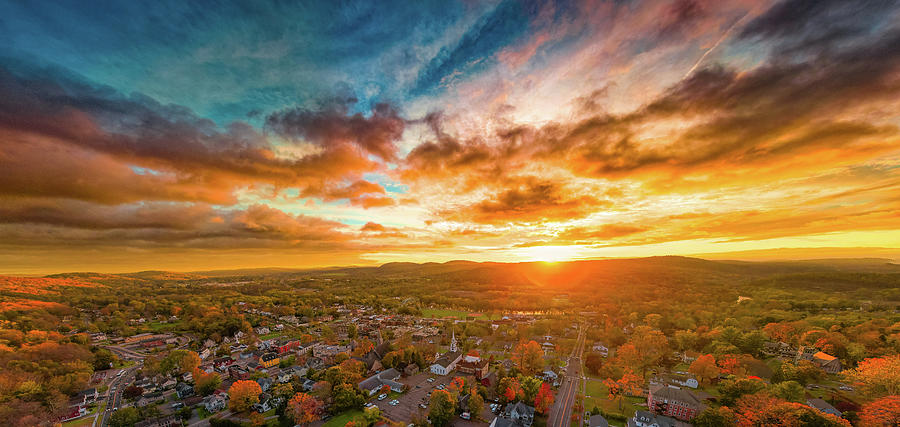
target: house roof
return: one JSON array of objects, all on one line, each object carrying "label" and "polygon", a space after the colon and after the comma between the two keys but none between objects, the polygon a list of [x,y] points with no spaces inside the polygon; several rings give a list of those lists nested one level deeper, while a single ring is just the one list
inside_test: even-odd
[{"label": "house roof", "polygon": [[444,354],[433,363],[440,365],[445,368],[461,357],[461,353],[457,352],[449,352]]},{"label": "house roof", "polygon": [[816,399],[810,399],[806,402],[810,407],[814,408],[824,413],[833,414],[837,416],[841,416],[843,414],[833,406],[827,402],[822,399],[814,398]]},{"label": "house roof", "polygon": [[675,387],[662,385],[650,389],[654,400],[676,401],[699,408],[701,405],[701,401],[692,393],[686,390]]},{"label": "house roof", "polygon": [[826,362],[834,361],[837,358],[826,353],[819,351],[813,355],[814,358],[822,360]]},{"label": "house roof", "polygon": [[603,416],[598,414],[599,415],[594,415],[590,417],[589,422],[589,426],[592,427],[608,427],[609,425],[607,421]]}]

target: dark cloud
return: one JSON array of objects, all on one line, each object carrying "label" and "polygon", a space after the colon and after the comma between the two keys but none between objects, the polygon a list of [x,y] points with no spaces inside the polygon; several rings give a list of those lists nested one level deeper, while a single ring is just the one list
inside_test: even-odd
[{"label": "dark cloud", "polygon": [[193,200],[217,203],[233,203],[234,189],[262,185],[298,188],[308,193],[318,189],[326,190],[382,167],[345,139],[360,136],[354,143],[389,158],[393,157],[393,141],[403,130],[403,122],[388,106],[377,107],[372,117],[353,116],[337,119],[328,112],[307,111],[305,124],[323,149],[299,158],[278,156],[278,149],[247,123],[237,122],[222,128],[182,107],[162,104],[139,94],[124,96],[107,87],[93,85],[60,69],[3,59],[0,63],[0,132],[0,166],[6,171],[0,178],[0,191],[10,194],[68,197],[112,203],[140,200]]},{"label": "dark cloud", "polygon": [[517,222],[522,223],[577,219],[585,216],[600,208],[610,206],[611,202],[588,195],[581,195],[559,182],[532,177],[509,179],[499,186],[500,190],[488,198],[469,206],[461,206],[438,214],[445,219],[483,223],[500,223]]},{"label": "dark cloud", "polygon": [[6,244],[39,247],[64,242],[66,246],[115,246],[207,248],[244,248],[267,247],[302,248],[346,248],[352,236],[344,232],[346,226],[336,222],[303,215],[293,215],[262,205],[254,205],[244,209],[217,209],[205,204],[165,203],[145,203],[110,206],[71,200],[4,198],[0,210],[0,234]]},{"label": "dark cloud", "polygon": [[284,138],[305,140],[324,147],[345,144],[353,144],[384,160],[393,160],[396,156],[395,142],[402,136],[406,123],[389,104],[376,104],[368,118],[360,113],[349,114],[349,102],[337,102],[325,110],[315,111],[303,108],[297,108],[273,113],[266,117],[266,128]]},{"label": "dark cloud", "polygon": [[696,0],[676,0],[669,5],[660,20],[660,26],[657,38],[663,41],[676,37],[680,38],[684,37],[684,33],[688,30],[698,21],[705,16],[706,12],[703,2]]},{"label": "dark cloud", "polygon": [[801,53],[813,53],[838,48],[847,48],[846,44],[873,37],[880,27],[891,19],[896,19],[900,4],[892,0],[782,0],[745,26],[739,36],[744,39],[774,41],[777,54],[794,55]]}]

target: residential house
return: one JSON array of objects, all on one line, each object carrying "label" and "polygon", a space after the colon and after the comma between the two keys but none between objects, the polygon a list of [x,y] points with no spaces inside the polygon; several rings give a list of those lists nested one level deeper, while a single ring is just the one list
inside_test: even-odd
[{"label": "residential house", "polygon": [[260,400],[258,403],[252,405],[252,409],[259,413],[263,413],[270,410],[275,406],[273,400],[267,395],[261,395]]},{"label": "residential house", "polygon": [[693,393],[675,386],[660,384],[650,386],[647,400],[648,404],[648,409],[663,415],[677,418],[683,420],[689,420],[703,410],[704,406],[700,400]]},{"label": "residential house", "polygon": [[193,387],[187,383],[181,382],[175,386],[176,393],[179,399],[183,399],[190,396],[194,394]]},{"label": "residential house", "polygon": [[593,415],[589,418],[588,423],[588,427],[609,427],[608,421],[601,415]]},{"label": "residential house", "polygon": [[503,412],[504,417],[512,421],[516,425],[524,427],[529,427],[533,424],[535,411],[534,407],[525,404],[521,402],[514,403],[516,404],[508,403]]},{"label": "residential house", "polygon": [[263,377],[258,379],[257,382],[263,392],[267,392],[272,386],[274,382],[273,381],[272,379],[267,377]]},{"label": "residential house", "polygon": [[839,359],[826,353],[820,351],[812,355],[811,361],[818,366],[824,371],[831,374],[835,374],[841,372],[842,368],[841,364]]},{"label": "residential house", "polygon": [[140,421],[134,424],[135,427],[179,427],[182,425],[180,420],[173,415],[167,415],[169,416],[158,417],[153,419]]},{"label": "residential house", "polygon": [[80,392],[78,396],[79,396],[82,404],[89,404],[95,402],[99,396],[99,394],[96,388],[90,388]]},{"label": "residential house", "polygon": [[604,345],[604,344],[600,342],[595,342],[592,347],[592,351],[598,353],[603,357],[608,357],[609,351],[608,347]]},{"label": "residential house", "polygon": [[650,412],[641,410],[637,410],[632,418],[628,419],[627,424],[628,427],[680,427],[686,425],[676,420],[676,419],[660,415],[654,414]]},{"label": "residential house", "polygon": [[374,375],[362,381],[358,384],[360,389],[365,392],[370,396],[376,394],[382,387],[386,386],[390,387],[392,391],[398,392],[402,392],[405,386],[397,380],[401,377],[400,372],[393,368]]},{"label": "residential house", "polygon": [[227,393],[222,392],[220,393],[218,392],[204,398],[202,403],[207,412],[214,413],[222,410],[226,408],[228,403],[228,397]]},{"label": "residential house", "polygon": [[833,406],[828,403],[822,399],[815,398],[807,400],[807,404],[811,407],[824,413],[834,415],[840,418],[843,414]]},{"label": "residential house", "polygon": [[269,367],[276,366],[280,362],[280,358],[278,354],[274,353],[266,353],[259,357],[259,364],[264,367],[268,368]]},{"label": "residential house", "polygon": [[135,401],[135,406],[140,407],[144,407],[153,404],[159,400],[164,399],[162,393],[155,392],[153,393],[148,393],[143,395]]},{"label": "residential house", "polygon": [[404,375],[409,376],[413,376],[419,373],[420,370],[418,365],[414,363],[409,363],[404,369],[403,371]]}]

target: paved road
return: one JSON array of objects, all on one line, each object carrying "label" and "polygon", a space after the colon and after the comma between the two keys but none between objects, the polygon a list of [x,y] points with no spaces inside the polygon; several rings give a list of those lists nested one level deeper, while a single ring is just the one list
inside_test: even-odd
[{"label": "paved road", "polygon": [[559,389],[555,401],[548,418],[548,427],[569,427],[572,415],[572,409],[576,399],[577,392],[581,386],[583,375],[581,369],[582,363],[581,358],[583,351],[585,335],[584,327],[579,331],[579,335],[572,353],[569,357],[563,382]]},{"label": "paved road", "polygon": [[[123,401],[122,393],[127,386],[132,383],[134,379],[134,375],[138,368],[137,365],[124,369],[124,374],[116,377],[110,382],[108,391],[106,396],[107,400],[107,404],[106,409],[103,414],[100,414],[100,419],[99,426],[101,427],[108,426],[109,418],[115,411],[114,409],[121,405]],[[115,386],[115,391],[112,390]]]}]

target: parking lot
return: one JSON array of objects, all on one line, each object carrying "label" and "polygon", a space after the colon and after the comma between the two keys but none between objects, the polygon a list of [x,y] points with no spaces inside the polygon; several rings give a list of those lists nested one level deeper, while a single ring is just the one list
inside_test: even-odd
[{"label": "parking lot", "polygon": [[[411,377],[401,378],[400,382],[407,386],[407,391],[396,398],[400,403],[396,405],[390,405],[390,397],[378,402],[376,395],[370,401],[381,409],[387,418],[400,422],[406,422],[417,416],[424,418],[427,414],[427,407],[430,400],[430,393],[441,384],[448,386],[454,375],[439,376],[426,372]],[[480,421],[466,420],[456,417],[450,424],[459,427],[482,427],[487,423]],[[485,402],[485,409],[481,417],[489,423],[495,417],[488,408],[490,402]],[[434,382],[429,382],[428,378],[434,378]],[[419,405],[425,405],[424,409]]]}]

